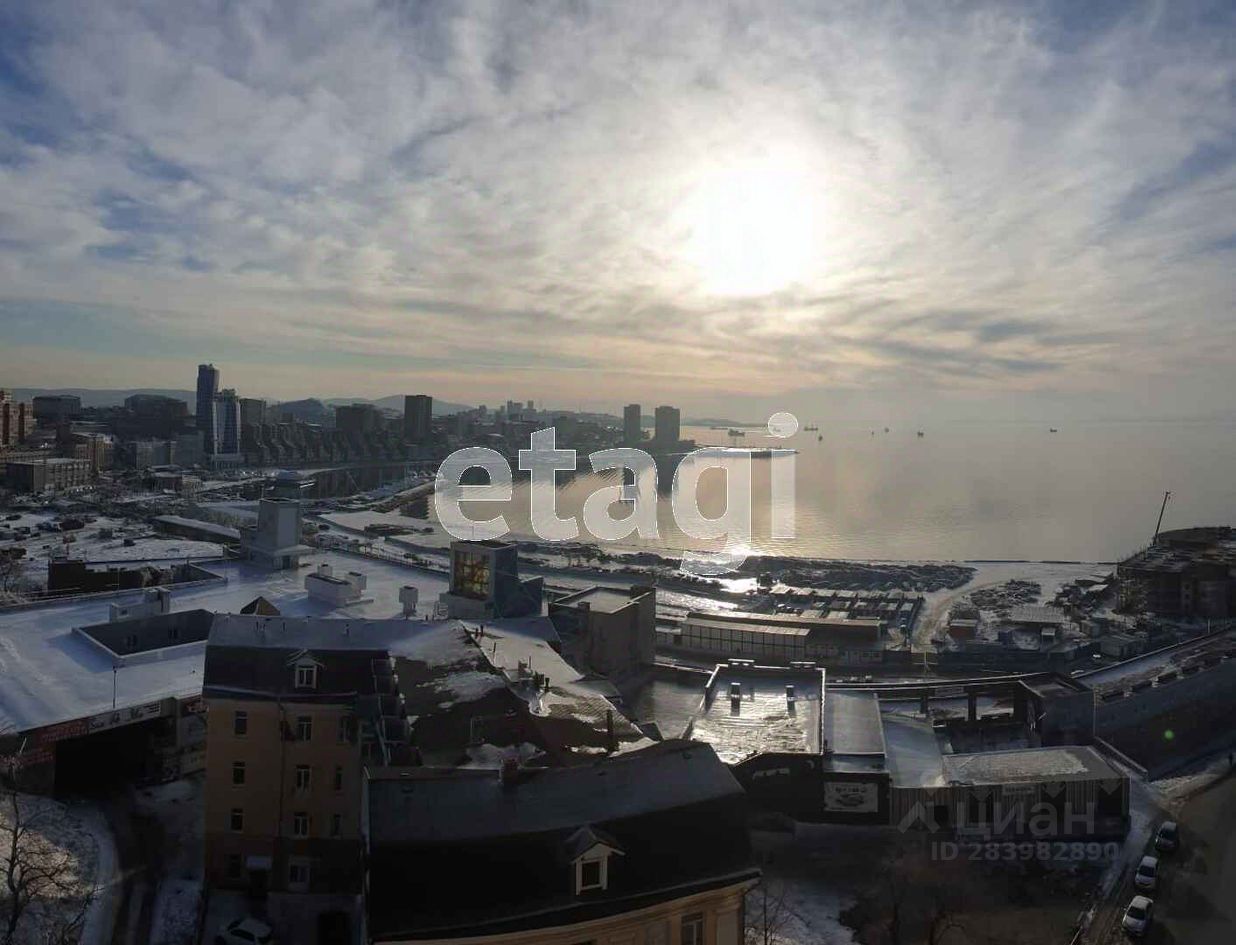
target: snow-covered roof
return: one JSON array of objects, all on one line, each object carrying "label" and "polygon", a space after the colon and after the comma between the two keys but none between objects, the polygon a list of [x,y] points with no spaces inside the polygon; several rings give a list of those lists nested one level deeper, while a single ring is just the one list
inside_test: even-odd
[{"label": "snow-covered roof", "polygon": [[[0,612],[0,723],[21,731],[101,713],[112,708],[113,667],[103,654],[73,632],[73,628],[107,621],[109,604],[130,594],[50,605],[34,606]],[[366,599],[337,608],[308,596],[303,586],[304,570],[271,571],[245,562],[219,562],[211,568],[228,583],[172,591],[172,610],[200,609],[234,614],[260,594],[276,606],[284,617],[328,616],[367,619],[398,617],[403,613],[398,591],[405,585],[417,586],[422,600],[433,600],[446,589],[445,577],[392,564],[329,552],[314,555],[313,562],[326,562],[341,570],[359,570],[367,575]],[[118,709],[174,695],[191,695],[201,690],[203,654],[199,652],[120,669],[116,679]]]}]

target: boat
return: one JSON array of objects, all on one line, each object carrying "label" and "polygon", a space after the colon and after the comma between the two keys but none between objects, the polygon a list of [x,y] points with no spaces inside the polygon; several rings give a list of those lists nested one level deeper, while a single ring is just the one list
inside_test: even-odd
[{"label": "boat", "polygon": [[925,434],[922,430],[916,432],[918,433],[916,434],[918,438],[923,438]]},{"label": "boat", "polygon": [[1057,428],[1051,427],[1053,428],[1049,428],[1049,432],[1054,434],[1058,432]]},{"label": "boat", "polygon": [[745,437],[745,431],[732,428],[728,429],[728,435],[731,437]]},{"label": "boat", "polygon": [[889,434],[890,430],[887,426],[883,428],[883,432],[887,434],[888,432]]},{"label": "boat", "polygon": [[815,432],[819,429],[818,425],[812,424],[808,424],[802,428],[804,432]]},{"label": "boat", "polygon": [[817,442],[822,442],[823,438],[823,436],[822,435],[818,435],[817,438]]}]

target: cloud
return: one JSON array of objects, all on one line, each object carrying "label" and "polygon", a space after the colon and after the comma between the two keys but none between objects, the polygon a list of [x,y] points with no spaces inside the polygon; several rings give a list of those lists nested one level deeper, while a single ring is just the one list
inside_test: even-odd
[{"label": "cloud", "polygon": [[[10,311],[42,312],[50,334],[84,306],[106,314],[111,349],[198,361],[316,365],[303,379],[286,369],[259,377],[273,395],[311,392],[321,369],[353,393],[385,394],[432,372],[453,399],[493,401],[520,391],[573,403],[664,396],[725,405],[737,396],[833,387],[1121,389],[1201,363],[1236,368],[1232,323],[1236,130],[1231,7],[1185,3],[1097,9],[1068,3],[1021,5],[747,3],[615,4],[392,4],[383,1],[69,4],[52,0],[0,15],[0,288]],[[717,297],[692,258],[689,207],[702,181],[727,168],[775,166],[792,162],[817,241],[793,283],[761,297]],[[51,344],[86,346],[67,332]]]}]

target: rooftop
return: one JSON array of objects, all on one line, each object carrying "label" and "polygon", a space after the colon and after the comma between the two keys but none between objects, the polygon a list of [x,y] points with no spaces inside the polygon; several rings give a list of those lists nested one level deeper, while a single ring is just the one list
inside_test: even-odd
[{"label": "rooftop", "polygon": [[[73,633],[73,628],[107,622],[111,602],[140,599],[140,589],[129,594],[10,609],[0,613],[0,723],[20,731],[96,714],[112,708],[113,678],[111,661],[87,639]],[[297,569],[273,571],[238,561],[218,562],[210,569],[225,578],[227,583],[171,590],[173,611],[201,609],[234,614],[259,595],[273,603],[285,617],[328,616],[362,619],[395,617],[403,614],[398,590],[409,583],[418,587],[421,600],[431,600],[446,589],[445,577],[382,562],[329,552],[316,554],[313,561],[330,563],[341,570],[362,570],[369,580],[365,600],[337,608],[308,596],[303,585],[304,571]],[[122,668],[116,678],[117,707],[127,707],[174,695],[191,695],[201,690],[203,653],[195,652]]]},{"label": "rooftop", "polygon": [[570,595],[555,602],[557,606],[587,604],[592,611],[603,613],[614,613],[629,605],[637,598],[639,594],[631,594],[618,590],[601,587],[593,587],[579,593]]},{"label": "rooftop", "polygon": [[1050,748],[1035,748],[943,756],[944,777],[948,783],[977,784],[1000,784],[1022,782],[1084,780],[1120,780],[1123,776],[1094,749],[1088,746],[1065,746]]},{"label": "rooftop", "polygon": [[[720,664],[715,670],[705,699],[689,729],[689,736],[713,746],[721,760],[733,765],[761,753],[780,752],[817,754],[820,750],[823,673],[819,670]],[[742,695],[736,700],[731,698],[731,688],[736,684]],[[787,686],[794,686],[794,700],[787,698]]]}]

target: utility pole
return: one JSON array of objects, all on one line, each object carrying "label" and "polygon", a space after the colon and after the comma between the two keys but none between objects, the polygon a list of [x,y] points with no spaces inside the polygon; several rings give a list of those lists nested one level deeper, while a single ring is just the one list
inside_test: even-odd
[{"label": "utility pole", "polygon": [[1163,500],[1155,531],[1153,540],[1157,539],[1161,526],[1166,506],[1167,503],[1172,493],[1169,491],[1165,491]]}]

